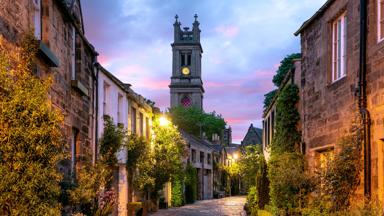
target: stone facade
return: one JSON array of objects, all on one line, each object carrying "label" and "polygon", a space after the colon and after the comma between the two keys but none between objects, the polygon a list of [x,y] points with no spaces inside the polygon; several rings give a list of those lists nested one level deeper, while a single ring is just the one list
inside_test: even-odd
[{"label": "stone facade", "polygon": [[[319,156],[325,151],[333,151],[338,148],[335,144],[343,135],[347,133],[354,116],[357,112],[358,100],[357,96],[359,67],[360,37],[360,1],[344,0],[329,0],[310,20],[305,23],[296,34],[301,34],[302,56],[302,72],[301,81],[303,113],[302,129],[303,141],[306,145],[306,154],[312,169],[319,165]],[[379,31],[379,0],[367,0],[368,11],[367,48],[367,76],[367,108],[371,116],[370,127],[371,132],[370,139],[371,156],[370,167],[365,167],[370,170],[372,198],[384,201],[384,157],[383,153],[384,123],[383,125],[384,111],[382,107],[384,101],[382,96],[384,92],[384,64],[382,64],[384,47],[384,43],[378,39]],[[332,23],[341,13],[346,13],[346,76],[333,82],[331,77],[332,69]],[[364,183],[364,178],[362,178],[359,194],[363,193],[362,187]]]},{"label": "stone facade", "polygon": [[[299,92],[300,98],[302,97],[301,82],[301,59],[293,60],[294,67],[287,73],[276,95],[271,102],[270,106],[264,111],[263,118],[262,141],[262,145],[263,153],[267,161],[269,159],[270,151],[270,145],[272,142],[274,136],[276,125],[276,101],[278,97],[280,90],[289,84],[296,84],[299,88]],[[303,113],[301,112],[302,108],[302,100],[297,104],[297,108],[300,114],[300,119],[303,119]],[[298,130],[301,131],[302,121],[300,120],[298,124]]]},{"label": "stone facade", "polygon": [[189,156],[187,162],[197,169],[197,180],[198,178],[197,187],[197,200],[209,199],[213,199],[213,159],[215,150],[212,148],[213,144],[205,140],[201,139],[182,131],[181,133],[189,148]]},{"label": "stone facade", "polygon": [[194,106],[203,109],[203,96],[204,92],[203,83],[201,77],[201,60],[203,51],[200,42],[200,34],[199,23],[197,20],[197,15],[195,15],[195,21],[191,32],[187,26],[181,31],[181,24],[178,20],[177,15],[174,25],[174,42],[172,43],[173,61],[171,83],[169,86],[170,90],[171,107],[181,106],[186,107]]},{"label": "stone facade", "polygon": [[[65,118],[63,129],[64,136],[68,144],[68,149],[71,153],[71,161],[63,162],[62,170],[69,179],[71,174],[75,174],[75,168],[86,154],[95,160],[95,150],[96,152],[95,139],[96,134],[95,127],[95,116],[96,78],[94,74],[94,66],[97,54],[92,46],[84,36],[80,3],[78,0],[70,4],[65,1],[42,0],[30,1],[17,1],[5,0],[1,2],[0,11],[0,31],[2,36],[6,38],[9,42],[18,44],[23,35],[29,32],[33,32],[40,43],[39,51],[36,60],[36,66],[33,71],[37,76],[42,77],[52,76],[54,81],[50,92],[50,97],[54,106],[61,110]],[[41,17],[37,21],[36,17]]]}]

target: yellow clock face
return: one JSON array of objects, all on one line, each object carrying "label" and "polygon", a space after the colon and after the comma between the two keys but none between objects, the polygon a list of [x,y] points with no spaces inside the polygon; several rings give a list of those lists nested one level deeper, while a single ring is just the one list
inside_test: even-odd
[{"label": "yellow clock face", "polygon": [[190,71],[188,67],[183,67],[182,69],[182,73],[185,75],[189,75],[190,73]]}]

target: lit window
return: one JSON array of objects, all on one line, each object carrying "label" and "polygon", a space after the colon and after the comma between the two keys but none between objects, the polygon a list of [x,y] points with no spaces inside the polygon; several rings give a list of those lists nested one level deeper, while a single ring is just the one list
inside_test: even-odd
[{"label": "lit window", "polygon": [[339,17],[333,22],[332,27],[332,81],[336,81],[346,76],[346,21],[346,17],[345,13]]},{"label": "lit window", "polygon": [[378,27],[378,42],[380,42],[384,40],[384,0],[377,0],[378,6],[377,5],[378,13],[377,21]]},{"label": "lit window", "polygon": [[36,39],[40,40],[42,39],[41,36],[42,27],[41,16],[41,0],[33,0],[34,12],[34,18],[33,16],[34,22],[34,34],[36,38]]}]

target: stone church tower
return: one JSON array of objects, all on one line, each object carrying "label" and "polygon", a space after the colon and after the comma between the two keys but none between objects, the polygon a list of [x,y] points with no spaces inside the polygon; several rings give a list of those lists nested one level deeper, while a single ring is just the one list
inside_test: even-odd
[{"label": "stone church tower", "polygon": [[197,15],[194,16],[195,20],[191,31],[188,27],[181,28],[181,24],[178,20],[178,16],[176,14],[174,26],[174,41],[171,45],[173,54],[173,61],[171,83],[169,86],[170,90],[171,104],[171,108],[177,106],[189,107],[194,106],[203,109],[203,96],[204,92],[203,83],[201,77],[201,60],[203,51],[200,42],[200,34],[199,23],[197,20]]}]

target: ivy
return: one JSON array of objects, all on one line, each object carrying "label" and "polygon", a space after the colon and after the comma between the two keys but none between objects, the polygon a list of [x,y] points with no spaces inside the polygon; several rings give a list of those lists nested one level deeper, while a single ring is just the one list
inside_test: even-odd
[{"label": "ivy", "polygon": [[276,95],[278,91],[279,90],[273,90],[264,95],[264,107],[263,105],[264,111],[271,105],[272,101]]},{"label": "ivy", "polygon": [[300,134],[297,129],[297,125],[300,118],[296,106],[299,99],[297,86],[293,84],[289,84],[280,90],[276,103],[276,131],[273,138],[271,146],[271,157],[268,164],[268,175],[270,182],[270,190],[271,204],[276,214],[296,214],[298,210],[305,201],[305,197],[311,187],[311,183],[309,178],[305,171],[306,163],[303,155],[299,153]]},{"label": "ivy", "polygon": [[58,109],[54,108],[48,97],[52,82],[52,77],[40,79],[33,75],[31,68],[37,49],[37,44],[32,33],[28,33],[22,41],[22,46],[17,48],[10,44],[0,35],[0,156],[0,215],[60,215],[61,206],[59,202],[60,190],[59,184],[63,177],[58,171],[57,164],[66,156],[63,151],[65,148],[61,128],[63,124],[64,116]]},{"label": "ivy", "polygon": [[273,78],[273,83],[276,85],[274,86],[280,87],[286,75],[294,66],[293,60],[301,58],[301,54],[299,53],[295,53],[285,57],[280,63],[280,65],[277,71],[275,76]]},{"label": "ivy", "polygon": [[272,154],[277,154],[285,152],[294,152],[298,150],[298,145],[300,141],[301,136],[297,128],[298,121],[300,120],[300,116],[297,110],[296,105],[299,100],[298,94],[299,90],[297,86],[293,84],[288,84],[285,88],[281,90],[277,99],[276,106],[276,132],[272,142],[271,150]]},{"label": "ivy", "polygon": [[183,177],[180,173],[180,175],[175,175],[173,179],[172,180],[172,187],[171,206],[173,207],[179,207],[183,205],[184,205],[184,201],[183,184]]},{"label": "ivy", "polygon": [[194,203],[197,198],[197,180],[198,182],[197,175],[197,170],[190,164],[188,164],[185,169],[185,189],[186,203],[191,204],[189,203]]}]

